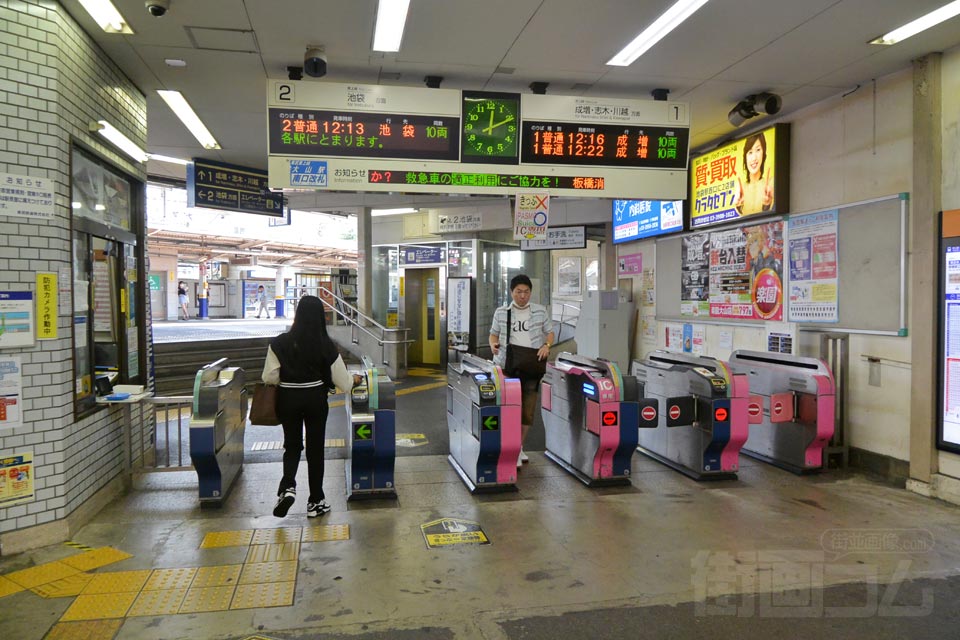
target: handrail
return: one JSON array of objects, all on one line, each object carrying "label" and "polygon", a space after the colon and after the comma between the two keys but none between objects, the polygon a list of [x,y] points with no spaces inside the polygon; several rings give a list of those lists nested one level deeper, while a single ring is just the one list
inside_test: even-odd
[{"label": "handrail", "polygon": [[[324,304],[354,326],[366,333],[377,341],[379,345],[388,344],[409,344],[416,341],[408,339],[402,340],[384,340],[382,336],[378,338],[375,334],[362,325],[354,318],[326,300],[322,296],[318,296]],[[318,287],[318,291],[321,289],[325,291],[333,298],[351,311],[355,315],[367,320],[373,326],[381,330],[382,334],[389,331],[400,332],[409,332],[409,328],[397,328],[391,329],[379,324],[377,321],[359,311],[359,309],[324,287]]]}]

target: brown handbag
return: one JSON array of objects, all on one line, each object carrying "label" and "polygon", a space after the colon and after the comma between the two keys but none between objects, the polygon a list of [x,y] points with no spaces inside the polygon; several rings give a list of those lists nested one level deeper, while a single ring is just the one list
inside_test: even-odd
[{"label": "brown handbag", "polygon": [[260,382],[254,384],[252,401],[249,414],[249,420],[252,425],[275,426],[280,424],[280,420],[277,416],[276,405],[277,385],[270,385]]}]

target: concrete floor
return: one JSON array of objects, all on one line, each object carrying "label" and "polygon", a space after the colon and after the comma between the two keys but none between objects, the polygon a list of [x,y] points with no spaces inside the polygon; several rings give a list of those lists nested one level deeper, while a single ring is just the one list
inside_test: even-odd
[{"label": "concrete floor", "polygon": [[[397,458],[398,501],[346,503],[342,460],[328,460],[325,486],[334,510],[320,519],[307,520],[302,499],[284,520],[271,516],[280,464],[248,464],[223,509],[200,510],[192,472],[138,476],[134,491],[110,504],[73,538],[87,547],[112,546],[134,556],[94,572],[242,563],[247,548],[198,549],[206,532],[349,524],[350,539],[301,545],[293,605],[222,612],[124,618],[116,638],[246,638],[255,634],[270,638],[538,638],[739,637],[760,630],[785,638],[805,636],[848,638],[957,638],[960,583],[960,509],[856,476],[835,473],[801,478],[746,458],[739,480],[702,484],[637,455],[631,487],[587,489],[536,451],[521,474],[516,493],[471,497],[442,454]],[[25,591],[0,598],[0,638],[43,639],[74,598],[45,599]],[[428,549],[419,526],[441,518],[457,518],[478,522],[492,543]],[[0,574],[71,556],[78,551],[60,544],[0,560]]]}]

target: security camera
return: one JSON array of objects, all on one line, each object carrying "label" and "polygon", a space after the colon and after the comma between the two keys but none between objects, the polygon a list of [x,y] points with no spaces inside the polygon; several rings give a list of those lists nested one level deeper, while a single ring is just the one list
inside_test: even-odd
[{"label": "security camera", "polygon": [[167,13],[170,4],[170,0],[146,0],[145,6],[150,15],[157,17],[162,17]]},{"label": "security camera", "polygon": [[308,48],[305,54],[303,67],[306,74],[312,77],[319,78],[325,76],[327,72],[327,57],[322,48]]},{"label": "security camera", "polygon": [[780,111],[782,107],[782,99],[779,95],[763,92],[763,93],[748,95],[735,106],[728,114],[728,120],[734,127],[738,127],[744,123],[747,119],[761,115],[774,115]]}]

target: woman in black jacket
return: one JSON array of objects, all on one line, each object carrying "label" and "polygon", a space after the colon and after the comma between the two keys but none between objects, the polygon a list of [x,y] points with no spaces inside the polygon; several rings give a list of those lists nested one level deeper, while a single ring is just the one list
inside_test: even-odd
[{"label": "woman in black jacket", "polygon": [[296,491],[296,476],[304,443],[304,426],[306,431],[306,455],[310,491],[307,504],[307,517],[317,517],[331,510],[323,490],[325,431],[328,414],[328,390],[335,386],[348,392],[361,377],[349,375],[335,344],[327,334],[323,303],[317,296],[306,296],[300,299],[293,324],[289,331],[274,338],[268,348],[262,379],[266,384],[278,384],[277,411],[284,433],[283,475],[278,490],[278,500],[273,512],[276,517],[284,517],[295,501]]}]

